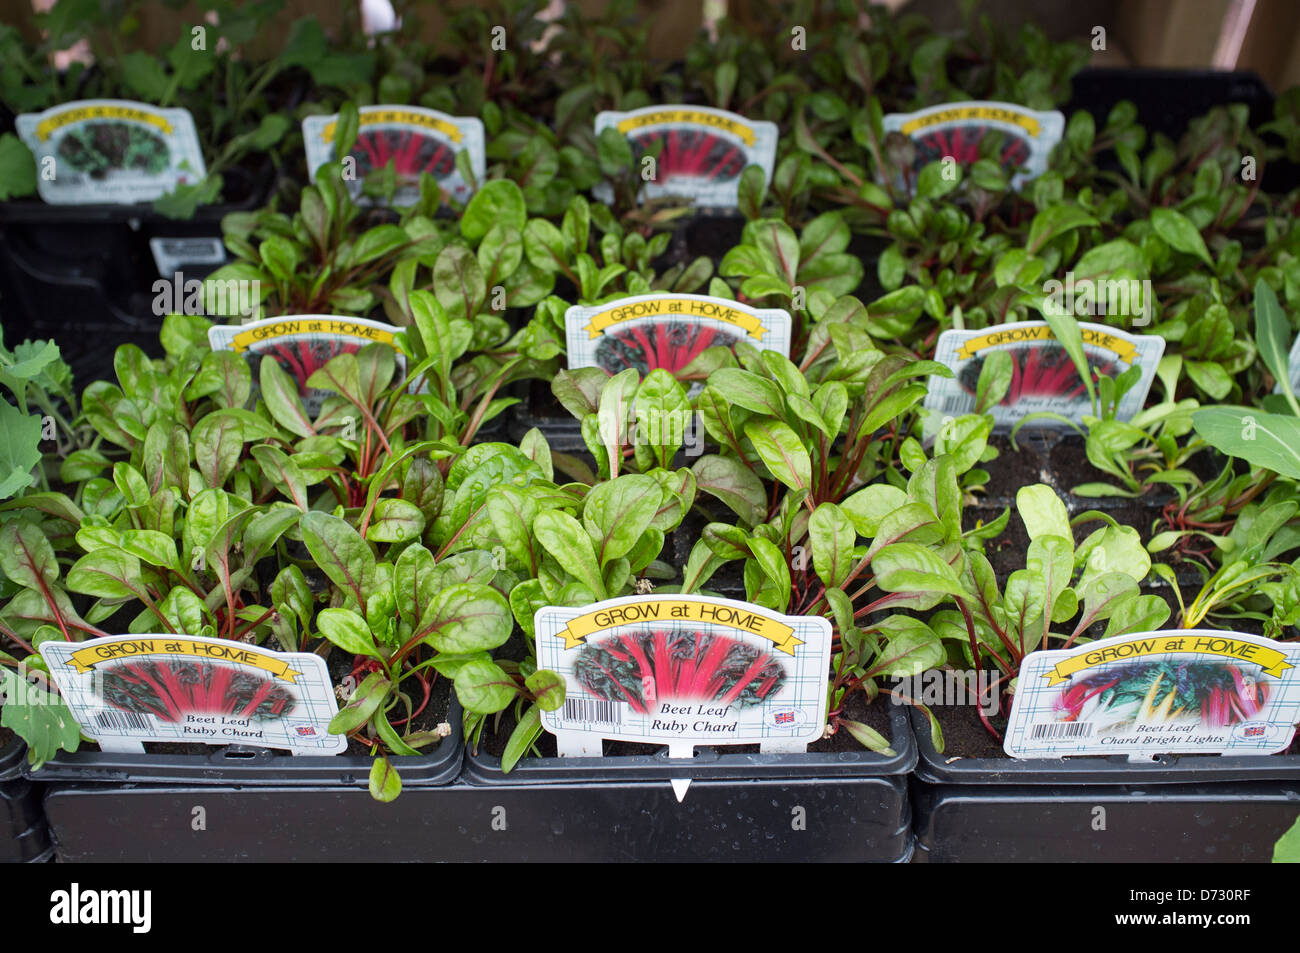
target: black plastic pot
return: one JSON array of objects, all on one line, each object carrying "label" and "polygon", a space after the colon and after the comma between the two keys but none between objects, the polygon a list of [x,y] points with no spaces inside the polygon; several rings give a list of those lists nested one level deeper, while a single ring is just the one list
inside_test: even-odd
[{"label": "black plastic pot", "polygon": [[[100,784],[160,785],[266,787],[295,785],[322,787],[336,792],[357,788],[367,795],[371,758],[344,754],[331,757],[294,756],[282,751],[237,745],[213,747],[208,754],[129,754],[82,750],[71,754],[61,753],[27,776],[34,781]],[[445,785],[455,780],[460,772],[462,750],[462,709],[454,697],[446,717],[452,732],[433,750],[422,757],[392,757],[392,761],[400,773],[404,787]]]},{"label": "black plastic pot", "polygon": [[[499,759],[483,752],[467,752],[463,783],[483,792],[488,802],[511,797],[550,818],[550,829],[567,831],[566,838],[579,838],[581,859],[678,860],[734,859],[739,860],[811,859],[898,862],[910,859],[910,812],[906,792],[906,776],[916,762],[916,748],[905,712],[890,706],[891,758],[868,751],[796,754],[741,754],[701,747],[693,759],[673,760],[662,754],[600,758],[524,758],[508,775],[502,772]],[[671,782],[683,779],[691,781],[679,804]],[[532,843],[539,858],[549,835],[541,832]]]},{"label": "black plastic pot", "polygon": [[1052,759],[968,758],[950,760],[933,749],[922,715],[914,713],[919,759],[911,784],[919,861],[1040,861],[1045,860],[1170,861],[1255,861],[1271,859],[1273,845],[1300,815],[1300,756],[1163,755],[1151,762],[1130,763],[1125,756]]},{"label": "black plastic pot", "polygon": [[19,739],[15,738],[0,749],[0,863],[22,863],[47,861],[52,857],[53,851],[42,803],[43,787],[23,777],[23,769],[26,763],[26,745]]},{"label": "black plastic pot", "polygon": [[[135,342],[156,357],[162,354],[156,338],[162,321],[154,306],[156,280],[173,281],[173,273],[161,276],[150,245],[151,238],[178,244],[172,249],[184,257],[181,245],[188,243],[223,251],[221,221],[228,212],[254,209],[264,204],[275,179],[268,159],[260,173],[232,170],[225,178],[244,184],[235,191],[238,201],[200,207],[191,220],[177,221],[158,215],[149,204],[56,206],[31,198],[0,203],[0,318],[10,345],[26,338],[53,338],[81,384],[112,376],[112,355],[118,344]],[[208,258],[204,263],[190,262],[177,265],[186,281],[204,277],[221,264]]]},{"label": "black plastic pot", "polygon": [[[1197,69],[1084,69],[1072,78],[1072,98],[1064,108],[1067,115],[1082,108],[1092,115],[1099,129],[1103,126],[1112,107],[1121,100],[1132,101],[1137,109],[1139,123],[1151,134],[1158,132],[1175,139],[1183,134],[1191,121],[1216,106],[1239,103],[1248,106],[1250,126],[1257,127],[1273,118],[1274,95],[1258,74],[1251,70],[1229,72]],[[1261,185],[1266,192],[1286,192],[1300,185],[1300,167],[1290,162],[1272,163],[1265,169]]]}]

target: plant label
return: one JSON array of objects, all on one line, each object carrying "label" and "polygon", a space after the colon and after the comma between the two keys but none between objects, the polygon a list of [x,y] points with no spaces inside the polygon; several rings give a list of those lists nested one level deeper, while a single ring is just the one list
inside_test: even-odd
[{"label": "plant label", "polygon": [[206,166],[193,119],[187,109],[175,108],[161,109],[142,102],[106,99],[73,101],[38,113],[17,115],[15,124],[18,135],[34,154],[37,168],[37,184],[40,197],[49,204],[129,204],[154,201],[184,185],[195,185],[205,178]]},{"label": "plant label", "polygon": [[[482,181],[486,173],[484,124],[477,118],[452,116],[435,110],[410,105],[373,105],[359,108],[359,132],[349,155],[356,164],[351,177],[344,175],[354,199],[360,196],[363,180],[371,172],[392,165],[397,178],[397,189],[393,199],[393,206],[410,206],[419,200],[421,175],[428,172],[451,198],[463,203],[470,198],[472,189],[457,167],[457,154],[466,153],[475,180]],[[302,126],[308,168],[313,182],[320,165],[339,159],[335,137],[338,115],[305,117]]]},{"label": "plant label", "polygon": [[[601,111],[594,120],[595,135],[612,126],[628,139],[633,154],[633,171],[645,180],[643,193],[646,200],[669,196],[692,199],[697,206],[736,208],[741,174],[748,165],[761,166],[767,184],[772,181],[779,128],[772,122],[751,120],[724,110],[704,106],[666,105],[647,107],[627,112]],[[609,183],[599,183],[592,191],[596,198],[609,204],[614,199]]]},{"label": "plant label", "polygon": [[792,321],[790,314],[782,309],[757,309],[727,299],[698,295],[665,293],[627,297],[595,306],[574,306],[566,309],[565,320],[569,368],[598,367],[613,375],[632,366],[643,376],[660,367],[676,375],[709,347],[733,347],[742,340],[761,350],[775,350],[784,356],[789,356]]},{"label": "plant label", "polygon": [[562,675],[567,687],[563,707],[542,714],[542,726],[556,735],[561,756],[600,755],[602,738],[669,746],[669,757],[690,757],[695,745],[759,744],[764,751],[800,751],[823,734],[832,633],[826,618],[783,615],[751,603],[693,595],[623,597],[579,608],[546,606],[534,613],[538,666]]},{"label": "plant label", "polygon": [[[996,430],[1007,431],[1029,414],[1049,412],[1077,423],[1094,411],[1078,369],[1045,321],[1012,322],[979,331],[949,329],[940,335],[934,359],[952,370],[952,379],[931,375],[924,407],[940,417],[974,412],[979,375],[989,352],[1007,350],[1013,360],[1010,388],[1000,404],[992,409]],[[1142,410],[1164,349],[1164,339],[1154,335],[1133,335],[1104,325],[1080,322],[1079,326],[1094,384],[1100,374],[1114,378],[1134,365],[1141,366],[1141,379],[1121,398],[1116,419],[1128,421]],[[1067,427],[1063,421],[1037,420],[1030,423],[1045,427]]]},{"label": "plant label", "polygon": [[1290,746],[1300,714],[1300,645],[1277,642],[1263,637],[1220,630],[1182,629],[1150,632],[1103,639],[1074,649],[1031,652],[1023,658],[1004,743],[1005,752],[1012,758],[1057,758],[1070,755],[1126,755],[1135,760],[1167,752],[1190,753],[1271,754]]},{"label": "plant label", "polygon": [[178,272],[183,272],[192,266],[199,266],[196,277],[205,275],[226,262],[226,251],[222,239],[218,237],[154,237],[149,240],[149,246],[160,276],[169,280]]},{"label": "plant label", "polygon": [[237,744],[290,750],[295,755],[335,755],[347,749],[346,736],[329,734],[328,725],[338,710],[336,695],[323,658],[312,653],[281,653],[243,642],[186,635],[149,634],[99,637],[81,642],[48,641],[39,648],[62,697],[83,729],[105,752],[143,752],[142,742]]},{"label": "plant label", "polygon": [[[1064,116],[1060,111],[1033,111],[1011,102],[971,101],[943,104],[910,113],[892,113],[884,116],[882,126],[885,133],[898,132],[910,138],[915,146],[915,157],[909,178],[914,182],[915,174],[928,164],[950,158],[965,168],[985,155],[997,160],[1007,172],[1014,173],[1010,183],[1017,189],[1046,170],[1050,150],[1063,138]],[[984,138],[997,135],[996,151],[991,144],[981,148]]]},{"label": "plant label", "polygon": [[[259,381],[259,362],[268,357],[275,359],[296,383],[305,409],[314,417],[319,413],[322,403],[332,392],[307,386],[308,379],[334,357],[344,353],[355,353],[367,344],[378,343],[393,345],[401,328],[367,319],[324,315],[287,315],[233,326],[216,324],[207,331],[212,350],[231,350],[244,355],[250,364],[254,383]],[[399,372],[405,373],[405,357],[399,352],[396,359]]]}]

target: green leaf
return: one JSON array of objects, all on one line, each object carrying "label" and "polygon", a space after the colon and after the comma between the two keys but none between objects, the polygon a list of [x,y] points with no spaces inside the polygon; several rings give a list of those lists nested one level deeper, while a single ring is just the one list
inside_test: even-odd
[{"label": "green leaf", "polygon": [[1155,231],[1164,241],[1177,250],[1197,257],[1213,269],[1213,262],[1199,230],[1181,213],[1173,209],[1161,207],[1154,207],[1151,213],[1151,223]]},{"label": "green leaf", "polygon": [[1197,410],[1193,415],[1193,423],[1198,434],[1210,445],[1229,455],[1243,459],[1255,466],[1264,467],[1284,476],[1300,480],[1300,419],[1288,415],[1268,414],[1246,407],[1213,407]]},{"label": "green leaf", "polygon": [[838,722],[840,726],[848,730],[851,736],[866,748],[889,757],[895,756],[896,752],[890,745],[888,740],[876,730],[862,723],[848,719],[841,718]]},{"label": "green leaf", "polygon": [[321,634],[333,644],[354,655],[364,655],[382,659],[369,627],[361,616],[351,610],[335,608],[322,609],[317,618],[317,626]]},{"label": "green leaf", "polygon": [[567,513],[547,510],[540,513],[534,520],[533,529],[535,536],[566,572],[578,580],[600,599],[608,598],[591,538],[581,523]]},{"label": "green leaf", "polygon": [[1047,535],[1061,537],[1067,540],[1074,540],[1067,509],[1054,490],[1045,483],[1022,487],[1017,493],[1016,506],[1031,540]]},{"label": "green leaf", "polygon": [[38,526],[24,520],[17,520],[0,525],[0,569],[9,580],[26,588],[41,591],[56,583],[59,575],[59,567],[54,548]]},{"label": "green leaf", "polygon": [[361,607],[365,606],[367,596],[373,587],[376,573],[376,564],[374,554],[358,532],[343,519],[318,511],[305,513],[299,523],[304,542],[319,568]]},{"label": "green leaf", "polygon": [[650,525],[663,501],[663,492],[657,480],[650,476],[632,474],[599,484],[589,492],[582,514],[582,522],[594,541],[599,564],[603,568],[612,560],[627,555]]},{"label": "green leaf", "polygon": [[808,528],[812,549],[813,563],[817,574],[827,589],[838,588],[845,582],[854,565],[853,549],[856,538],[855,528],[843,511],[835,503],[823,503],[815,509],[809,520]]},{"label": "green leaf", "polygon": [[334,716],[329,725],[329,731],[333,734],[347,734],[364,726],[376,713],[385,702],[393,686],[387,677],[381,673],[372,673],[365,678],[353,693],[346,705]]},{"label": "green leaf", "polygon": [[40,418],[22,413],[19,409],[4,401],[0,401],[0,500],[14,496],[32,485],[32,471],[41,461],[40,445],[42,429]]},{"label": "green leaf", "polygon": [[471,661],[460,667],[454,679],[457,696],[466,710],[477,714],[491,714],[502,710],[510,704],[518,694],[517,686],[507,673],[494,663],[486,661]]},{"label": "green leaf", "polygon": [[438,651],[458,654],[475,652],[498,647],[508,640],[513,627],[510,607],[503,596],[490,586],[473,583],[459,583],[443,588],[424,612],[420,624],[424,640]]},{"label": "green leaf", "polygon": [[548,670],[537,670],[525,679],[525,686],[532,693],[536,700],[537,707],[545,711],[554,711],[562,707],[565,697],[565,682],[563,677],[556,673]]},{"label": "green leaf", "polygon": [[402,788],[400,776],[397,770],[387,756],[381,755],[373,760],[369,778],[369,790],[372,797],[377,801],[386,803],[394,800],[400,795]]},{"label": "green leaf", "polygon": [[504,749],[501,760],[503,773],[508,773],[533,746],[544,731],[540,718],[540,708],[536,705],[531,705],[516,725]]},{"label": "green leaf", "polygon": [[27,682],[8,668],[0,667],[0,697],[3,701],[0,711],[0,725],[11,730],[25,741],[28,747],[28,761],[32,768],[38,768],[62,750],[76,752],[80,739],[80,726],[60,696]]},{"label": "green leaf", "polygon": [[747,422],[744,433],[751,441],[760,458],[775,478],[791,489],[811,489],[812,467],[810,455],[797,434],[786,424],[772,419]]},{"label": "green leaf", "polygon": [[0,201],[34,194],[37,190],[36,162],[33,155],[27,146],[15,135],[9,132],[0,135]]},{"label": "green leaf", "polygon": [[698,490],[708,493],[720,500],[748,524],[757,525],[764,521],[768,505],[766,492],[760,478],[740,460],[734,457],[711,454],[700,458],[691,469],[695,475]]},{"label": "green leaf", "polygon": [[841,505],[843,510],[853,523],[858,534],[869,539],[876,536],[884,518],[908,503],[908,496],[903,490],[885,483],[877,483],[864,488],[846,499]]},{"label": "green leaf", "polygon": [[1036,253],[1052,240],[1068,232],[1081,227],[1098,225],[1097,219],[1084,209],[1074,204],[1061,203],[1049,206],[1037,213],[1031,223],[1025,249],[1032,255]]},{"label": "green leaf", "polygon": [[494,226],[501,225],[523,232],[527,221],[527,212],[523,193],[515,182],[508,179],[497,179],[486,182],[475,194],[466,207],[460,221],[460,230],[463,237],[470,242],[479,242]]},{"label": "green leaf", "polygon": [[924,546],[910,542],[900,542],[883,547],[873,557],[871,565],[876,574],[876,583],[883,591],[894,592],[940,593],[962,597],[966,592],[953,568],[932,551]]},{"label": "green leaf", "polygon": [[1300,863],[1300,816],[1296,821],[1282,836],[1275,845],[1272,859],[1272,863]]},{"label": "green leaf", "polygon": [[1296,415],[1300,418],[1300,408],[1296,403],[1292,389],[1289,361],[1291,326],[1279,303],[1273,289],[1261,278],[1257,278],[1255,286],[1255,342],[1260,356],[1288,398]]},{"label": "green leaf", "polygon": [[372,519],[366,533],[366,540],[373,542],[400,543],[419,539],[423,533],[425,525],[425,517],[416,505],[401,499],[381,498],[376,503]]}]

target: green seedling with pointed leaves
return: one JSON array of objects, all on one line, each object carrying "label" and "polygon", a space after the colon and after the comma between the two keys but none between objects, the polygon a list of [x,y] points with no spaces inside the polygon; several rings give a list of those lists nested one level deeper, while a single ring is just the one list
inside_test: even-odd
[{"label": "green seedling with pointed leaves", "polygon": [[[940,610],[929,621],[936,634],[949,643],[957,662],[978,670],[990,664],[1001,673],[1003,708],[1025,655],[1032,651],[1068,647],[1091,636],[1092,627],[1105,621],[1103,637],[1156,629],[1168,618],[1169,608],[1160,596],[1141,594],[1138,587],[1150,572],[1151,562],[1137,532],[1098,512],[1083,513],[1070,521],[1064,503],[1049,486],[1038,484],[1019,489],[1016,508],[1030,539],[1025,568],[1011,572],[1004,587],[999,588],[992,566],[982,553],[968,549],[964,566],[959,571],[960,591],[953,595],[957,610]],[[1106,523],[1075,545],[1075,526],[1097,519]],[[994,737],[999,735],[982,710],[979,717]],[[1055,628],[1070,624],[1069,631]]]}]

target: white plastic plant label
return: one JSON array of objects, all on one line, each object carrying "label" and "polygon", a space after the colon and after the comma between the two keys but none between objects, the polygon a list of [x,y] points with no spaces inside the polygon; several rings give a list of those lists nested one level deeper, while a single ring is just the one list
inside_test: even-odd
[{"label": "white plastic plant label", "polygon": [[[1094,412],[1083,381],[1072,359],[1057,340],[1046,321],[1013,322],[978,331],[949,329],[940,335],[934,359],[954,371],[952,379],[931,375],[924,407],[940,417],[973,413],[980,373],[989,353],[998,350],[1009,352],[1012,360],[1012,377],[1009,392],[992,411],[996,430],[1007,431],[1028,415],[1047,411],[1077,422]],[[1114,378],[1136,364],[1141,368],[1140,380],[1121,398],[1116,419],[1127,421],[1142,410],[1164,349],[1164,339],[1154,335],[1135,335],[1103,325],[1079,322],[1087,362],[1095,380],[1103,374]],[[1063,423],[1049,419],[1030,422],[1042,427],[1066,427]]]},{"label": "white plastic plant label", "polygon": [[[359,197],[363,180],[369,172],[393,165],[398,185],[392,204],[407,207],[418,201],[420,176],[428,172],[438,183],[440,188],[458,202],[468,201],[472,189],[456,167],[458,153],[467,152],[471,169],[476,179],[482,181],[486,173],[485,136],[483,123],[478,118],[453,116],[423,107],[403,105],[373,105],[359,108],[359,132],[349,155],[355,163],[354,175],[347,180],[354,197]],[[308,168],[313,182],[320,165],[338,159],[335,138],[338,117],[334,115],[305,117],[302,125]]]},{"label": "white plastic plant label", "polygon": [[559,673],[566,682],[566,701],[560,709],[542,714],[543,727],[555,734],[561,756],[601,755],[601,738],[668,745],[670,757],[690,757],[695,745],[759,744],[763,751],[802,751],[823,732],[832,631],[825,618],[785,616],[751,603],[692,595],[623,597],[579,608],[547,606],[534,613],[538,667]]},{"label": "white plastic plant label", "polygon": [[1072,649],[1028,653],[1022,662],[1004,743],[1005,753],[1014,758],[1101,754],[1143,758],[1165,752],[1192,753],[1270,754],[1286,749],[1292,741],[1300,711],[1300,645],[1277,642],[1258,636],[1219,630],[1194,629],[1157,631],[1104,639]]},{"label": "white plastic plant label", "polygon": [[[594,130],[598,137],[604,128],[615,127],[631,144],[636,172],[646,179],[644,195],[647,200],[670,195],[692,199],[698,206],[736,208],[740,175],[749,164],[762,167],[766,183],[770,183],[774,172],[778,129],[772,122],[751,120],[724,110],[703,106],[665,105],[648,107],[627,112],[601,111],[595,119]],[[605,182],[592,189],[597,200],[612,202],[612,191]]]},{"label": "white plastic plant label", "polygon": [[[394,344],[395,335],[402,330],[394,326],[366,319],[325,315],[286,315],[238,325],[213,325],[207,333],[212,350],[232,350],[245,356],[250,363],[254,384],[259,381],[259,362],[268,357],[276,361],[297,382],[304,407],[313,416],[319,413],[322,402],[331,392],[309,387],[306,381],[338,354],[355,353],[369,343]],[[400,352],[396,354],[398,367],[404,374],[405,358]]]},{"label": "white plastic plant label", "polygon": [[149,246],[160,277],[171,279],[177,273],[191,266],[199,266],[200,273],[204,275],[226,262],[226,251],[222,239],[217,237],[187,236],[183,237],[154,237],[149,239]]},{"label": "white plastic plant label", "polygon": [[238,744],[290,750],[293,754],[334,755],[347,749],[346,736],[329,734],[328,725],[337,712],[337,698],[323,658],[311,653],[284,653],[237,641],[185,635],[146,634],[101,637],[81,642],[47,641],[39,648],[61,695],[85,733],[108,752],[142,752],[142,742],[194,742],[217,745]]},{"label": "white plastic plant label", "polygon": [[775,350],[788,358],[792,323],[790,313],[780,309],[757,309],[728,299],[698,295],[665,293],[626,297],[595,306],[572,306],[565,313],[566,339],[569,368],[598,367],[613,375],[632,366],[643,376],[658,368],[677,374],[710,347],[733,347],[742,340],[762,350]]},{"label": "white plastic plant label", "polygon": [[1050,150],[1062,139],[1065,118],[1060,111],[1034,111],[1013,103],[986,101],[970,101],[937,105],[911,113],[892,113],[884,116],[882,126],[885,132],[899,132],[912,139],[916,147],[914,172],[933,162],[951,158],[958,166],[968,166],[980,158],[980,143],[989,133],[998,132],[1003,137],[997,159],[1007,171],[1021,170],[1012,177],[1012,186],[1017,189],[1046,170]]},{"label": "white plastic plant label", "polygon": [[177,186],[196,184],[206,176],[206,168],[194,121],[188,110],[177,108],[161,109],[142,102],[104,99],[76,101],[53,107],[41,113],[19,115],[16,119],[16,132],[36,158],[38,195],[49,204],[128,204],[153,201],[175,190]]}]

